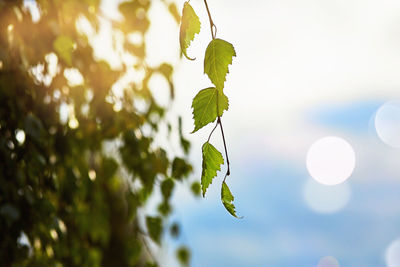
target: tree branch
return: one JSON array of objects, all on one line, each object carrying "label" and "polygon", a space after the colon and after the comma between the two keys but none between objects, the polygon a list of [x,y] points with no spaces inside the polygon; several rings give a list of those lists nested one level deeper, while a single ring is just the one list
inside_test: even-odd
[{"label": "tree branch", "polygon": [[[224,180],[223,180],[225,183],[226,177],[230,175],[230,164],[228,155],[226,142],[223,129],[222,122],[220,117],[218,114],[219,114],[218,103],[218,93],[217,95],[217,113],[218,116],[217,123],[213,129],[210,134],[207,143],[210,139],[212,134],[218,125],[219,123],[220,127],[222,136],[224,147],[225,154],[227,163],[227,171],[224,177]],[[209,19],[210,25],[211,35],[213,40],[216,38],[217,28],[212,19],[209,9],[208,5],[207,0],[204,0],[205,5]]]}]

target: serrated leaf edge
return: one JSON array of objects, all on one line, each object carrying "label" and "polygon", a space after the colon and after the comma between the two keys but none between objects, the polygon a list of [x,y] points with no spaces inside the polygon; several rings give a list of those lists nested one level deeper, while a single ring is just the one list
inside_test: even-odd
[{"label": "serrated leaf edge", "polygon": [[[195,133],[196,132],[210,123],[216,122],[215,121],[218,116],[222,117],[222,116],[226,109],[227,110],[229,109],[229,99],[222,92],[221,94],[227,98],[227,108],[220,111],[220,115],[218,111],[220,110],[217,110],[217,114],[216,118],[212,121],[196,129],[196,123],[195,123],[195,127],[191,133]],[[193,104],[196,97],[201,91],[209,89],[215,89],[215,91],[217,94],[221,92],[215,87],[209,87],[201,90],[199,92],[195,97],[192,102],[192,104],[191,108],[193,109],[192,113],[193,115],[192,119],[195,121],[194,106]],[[206,113],[206,111],[205,110],[201,116],[201,119],[204,119],[203,118]],[[207,105],[208,107],[211,101],[212,101],[213,97],[211,97]],[[217,96],[216,98],[216,104],[218,101]]]},{"label": "serrated leaf edge", "polygon": [[[186,1],[182,10],[181,23],[180,28],[179,41],[181,49],[182,54],[189,60],[193,60],[192,61],[196,59],[196,57],[192,58],[187,55],[187,51],[186,51],[189,47],[191,43],[194,39],[196,34],[199,34],[200,32],[201,26],[201,22],[198,16],[195,12],[193,8],[189,3],[189,1]],[[194,14],[196,17],[199,24],[199,29],[198,31],[194,33],[193,38],[189,39],[188,40],[187,47],[186,47],[182,44],[186,43],[182,37],[182,28],[184,16],[182,15],[184,15],[183,11],[184,11],[186,5],[187,5],[192,9]]]},{"label": "serrated leaf edge", "polygon": [[[225,164],[224,163],[224,159],[221,152],[216,149],[212,144],[207,141],[207,142],[204,143],[202,147],[202,156],[203,160],[202,167],[201,183],[202,196],[205,197],[205,194],[210,184],[211,186],[213,179],[217,176],[217,172],[220,171],[221,171],[221,165]],[[211,179],[210,183],[204,189],[203,179],[205,172],[206,168],[205,163],[204,157],[205,159],[204,152],[204,147],[207,143],[209,145],[213,148],[218,152],[222,159],[222,163],[218,166],[215,172],[215,174]]]},{"label": "serrated leaf edge", "polygon": [[[243,216],[239,217],[237,216],[236,212],[235,208],[236,209],[235,205],[233,204],[234,200],[234,197],[225,181],[223,181],[221,188],[221,199],[222,203],[227,211],[234,217],[242,220]],[[227,201],[225,201],[225,197],[224,196],[227,192],[228,196]],[[232,206],[232,212],[229,208],[229,206]]]},{"label": "serrated leaf edge", "polygon": [[[217,69],[216,64],[217,58],[215,50],[215,45],[211,47],[210,47],[211,45],[214,42],[218,40],[225,42],[232,46],[233,52],[234,52],[232,58],[237,56],[236,55],[236,51],[233,45],[230,43],[222,39],[216,38],[217,39],[213,39],[208,45],[206,50],[206,54],[209,47],[211,48],[212,57],[216,60],[211,60],[210,59],[205,57],[205,60],[204,65],[205,67],[205,62],[209,60],[212,62],[210,64],[214,70],[215,73],[217,73]],[[228,63],[227,70],[224,76],[224,78],[222,84],[223,84],[221,88],[219,88],[213,81],[213,83],[216,87],[218,90],[222,90],[224,88],[224,84],[226,80],[226,76],[229,72],[229,65],[232,65],[232,59],[230,63]],[[210,79],[212,82],[211,78],[204,68],[204,74],[208,74],[207,75]],[[218,75],[214,75],[217,77],[218,77]]]}]

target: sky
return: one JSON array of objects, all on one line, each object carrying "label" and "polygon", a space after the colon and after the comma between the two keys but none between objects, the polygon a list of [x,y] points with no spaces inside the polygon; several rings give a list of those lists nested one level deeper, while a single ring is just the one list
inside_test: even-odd
[{"label": "sky", "polygon": [[[226,179],[234,196],[237,210],[242,219],[235,219],[226,212],[220,201],[220,185],[226,165],[210,187],[205,198],[194,198],[188,191],[188,183],[180,186],[173,196],[174,212],[169,222],[179,221],[183,231],[179,241],[167,239],[162,248],[153,247],[163,266],[171,267],[178,266],[173,254],[176,246],[183,243],[191,247],[193,267],[247,266],[308,267],[345,267],[400,266],[400,93],[400,2],[393,0],[247,0],[208,0],[211,13],[218,30],[216,36],[233,44],[237,54],[229,71],[224,90],[229,99],[229,109],[222,117],[231,163],[231,175]],[[151,26],[147,41],[148,65],[154,65],[165,60],[175,65],[174,82],[176,86],[176,96],[169,116],[183,115],[183,131],[192,143],[190,158],[195,170],[190,180],[197,180],[201,175],[201,144],[205,142],[212,127],[208,126],[194,134],[189,134],[193,128],[191,102],[198,90],[209,87],[211,83],[203,73],[204,52],[211,37],[206,10],[202,0],[189,1],[202,21],[201,31],[189,49],[188,54],[198,59],[189,61],[179,57],[179,29],[160,1],[154,0],[150,10]],[[108,60],[112,66],[119,66],[118,56],[110,52],[112,44],[107,35],[107,23],[103,21],[103,32],[94,39],[97,56]],[[167,103],[168,88],[164,82],[155,79],[150,86],[159,103]],[[115,1],[106,0],[101,3],[104,14],[115,19],[120,18]],[[223,149],[220,135],[217,131],[210,140],[219,150]],[[149,204],[148,211],[154,209],[156,199]],[[175,0],[180,10],[185,1]]]},{"label": "sky", "polygon": [[[232,1],[208,1],[214,21],[218,28],[217,37],[233,43],[237,53],[227,77],[225,92],[230,101],[230,108],[222,117],[230,155],[232,174],[227,180],[234,195],[238,214],[245,217],[240,220],[234,219],[224,209],[219,199],[222,171],[210,187],[206,198],[190,199],[184,188],[175,194],[175,219],[181,222],[184,233],[182,240],[192,248],[192,266],[316,266],[320,267],[337,266],[399,266],[400,251],[396,241],[400,236],[400,176],[398,139],[399,109],[398,101],[400,96],[400,3],[396,1],[358,1],[296,0]],[[209,27],[203,1],[190,1],[202,22],[202,29],[189,51],[189,55],[197,57],[196,61],[179,60],[175,80],[177,87],[176,111],[184,116],[184,128],[190,133],[192,126],[190,103],[197,91],[210,85],[203,71],[204,50],[210,40]],[[355,162],[346,181],[337,185],[323,185],[311,177],[307,164],[307,158],[311,145],[328,136],[339,137],[349,144],[354,154]],[[195,167],[195,176],[201,176],[201,146],[210,131],[210,127],[195,135],[188,135],[193,143],[192,159]],[[345,152],[332,148],[325,153],[347,159],[342,164],[350,164]],[[222,150],[219,134],[211,139]],[[170,266],[176,266],[167,255],[163,258]],[[344,165],[334,166],[340,172]]]}]

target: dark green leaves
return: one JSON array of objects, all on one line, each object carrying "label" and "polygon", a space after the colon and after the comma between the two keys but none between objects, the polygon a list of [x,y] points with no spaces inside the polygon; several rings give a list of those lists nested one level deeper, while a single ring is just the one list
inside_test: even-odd
[{"label": "dark green leaves", "polygon": [[202,90],[197,94],[193,100],[192,105],[193,111],[193,115],[195,127],[192,134],[209,123],[214,121],[218,116],[222,116],[224,110],[228,110],[229,102],[228,104],[228,99],[222,92],[218,90],[214,87],[210,87]]},{"label": "dark green leaves", "polygon": [[217,89],[222,90],[224,87],[224,83],[226,79],[226,75],[229,71],[228,69],[228,65],[232,64],[232,59],[236,54],[235,50],[232,44],[221,39],[213,39],[209,44],[206,51],[204,62],[204,73],[207,74],[210,79]]},{"label": "dark green leaves", "polygon": [[191,190],[194,195],[196,196],[200,196],[201,194],[201,187],[200,183],[196,181],[197,182],[193,182],[191,186]]},{"label": "dark green leaves", "polygon": [[28,114],[25,119],[24,125],[25,133],[32,138],[37,141],[43,136],[44,130],[42,122],[35,116],[32,114]]},{"label": "dark green leaves", "polygon": [[146,225],[148,232],[148,233],[152,240],[159,244],[160,244],[161,240],[162,228],[162,219],[159,217],[155,217],[147,216],[146,219]]},{"label": "dark green leaves", "polygon": [[178,259],[181,264],[181,265],[185,266],[189,266],[190,260],[190,252],[186,247],[182,246],[176,250],[176,255]]},{"label": "dark green leaves", "polygon": [[237,218],[239,217],[236,214],[235,207],[233,203],[234,199],[234,197],[231,192],[225,181],[224,181],[222,185],[221,192],[221,199],[224,206],[229,213],[233,216]]},{"label": "dark green leaves", "polygon": [[169,179],[164,180],[161,185],[161,192],[164,198],[165,199],[169,199],[172,193],[174,186],[174,181],[172,179],[168,178]]},{"label": "dark green leaves", "polygon": [[185,57],[190,60],[194,60],[196,58],[190,58],[187,54],[187,49],[194,38],[195,34],[198,34],[200,31],[200,21],[194,10],[188,2],[185,2],[184,5],[182,13],[182,20],[180,30],[180,42],[181,50]]},{"label": "dark green leaves", "polygon": [[206,191],[208,187],[212,182],[212,179],[217,176],[217,171],[220,171],[220,165],[225,163],[221,153],[212,145],[208,142],[207,142],[203,144],[202,151],[203,157],[201,183],[202,189],[203,198],[205,195]]},{"label": "dark green leaves", "polygon": [[174,159],[172,165],[172,172],[171,174],[174,179],[181,180],[187,176],[192,170],[192,166],[185,161],[184,159],[177,157],[175,158]]}]

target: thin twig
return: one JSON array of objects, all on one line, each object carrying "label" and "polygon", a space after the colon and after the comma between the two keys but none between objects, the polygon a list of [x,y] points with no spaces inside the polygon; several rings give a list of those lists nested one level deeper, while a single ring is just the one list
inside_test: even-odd
[{"label": "thin twig", "polygon": [[223,180],[225,183],[226,177],[230,175],[230,164],[227,149],[227,147],[224,134],[222,123],[220,116],[218,116],[218,120],[217,122],[220,126],[223,142],[224,146],[225,154],[227,162],[227,171]]},{"label": "thin twig", "polygon": [[[226,142],[223,129],[222,122],[222,121],[219,115],[218,98],[218,92],[217,95],[217,114],[218,118],[217,123],[214,128],[210,134],[207,142],[209,141],[212,134],[218,125],[219,123],[220,127],[223,141],[224,146],[225,154],[227,162],[227,171],[223,180],[225,183],[226,177],[230,175],[230,164],[228,155]],[[213,40],[217,37],[216,36],[217,28],[212,19],[209,9],[207,1],[208,0],[204,0],[204,1],[208,15],[210,24],[211,35]],[[215,33],[214,31],[215,28]]]},{"label": "thin twig", "polygon": [[[212,19],[209,9],[208,5],[207,0],[204,0],[204,1],[208,15],[210,24],[210,27],[212,39],[215,39],[216,37],[217,28]],[[215,28],[215,33],[214,31]]]},{"label": "thin twig", "polygon": [[209,142],[211,137],[211,136],[217,127],[219,122],[217,121],[216,125],[215,126],[211,132],[208,138],[207,142]]}]

